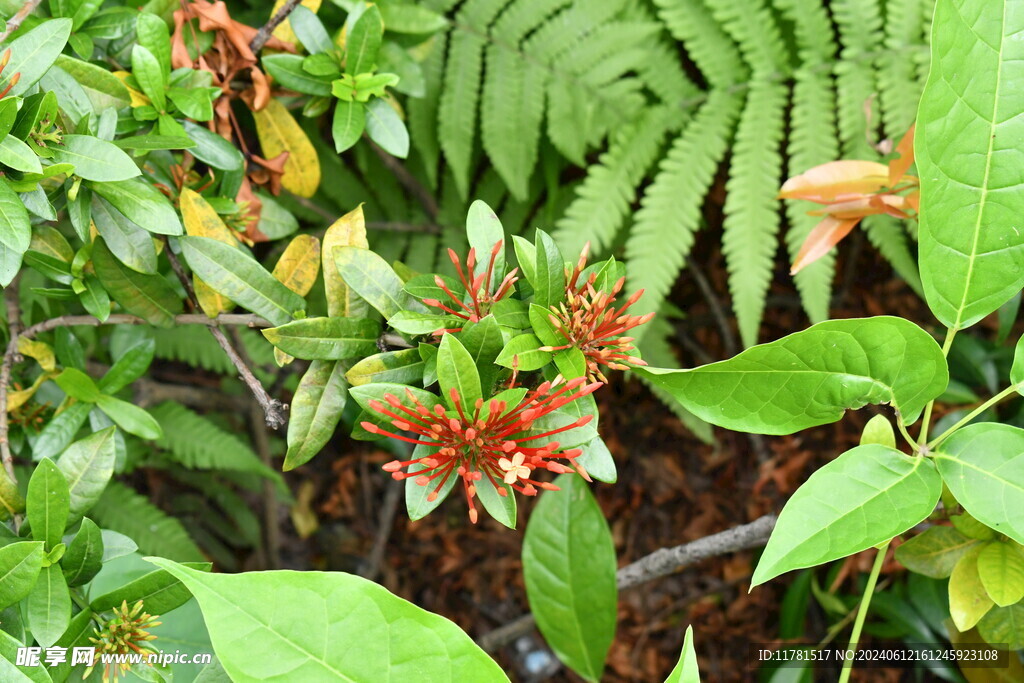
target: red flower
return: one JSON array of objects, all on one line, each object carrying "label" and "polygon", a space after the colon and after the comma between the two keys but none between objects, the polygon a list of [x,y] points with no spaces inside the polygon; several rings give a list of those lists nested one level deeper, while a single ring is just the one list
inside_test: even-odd
[{"label": "red flower", "polygon": [[617,309],[613,305],[624,284],[625,278],[620,278],[609,292],[597,291],[594,286],[598,273],[593,273],[580,285],[579,278],[586,265],[589,242],[584,247],[576,267],[571,271],[567,270],[566,301],[557,306],[551,305],[549,319],[559,333],[566,339],[567,343],[559,346],[545,346],[540,349],[551,352],[575,347],[583,351],[587,364],[587,377],[592,380],[607,381],[598,366],[603,365],[615,370],[629,370],[627,363],[635,365],[647,365],[644,361],[628,354],[633,348],[634,337],[618,337],[633,327],[646,323],[655,316],[653,312],[638,316],[624,314],[642,295],[644,290],[640,290],[631,295],[624,305]]},{"label": "red flower", "polygon": [[[504,242],[500,241],[493,246],[486,270],[477,276],[475,271],[477,266],[475,248],[471,248],[467,256],[464,270],[456,252],[449,248],[448,254],[458,273],[461,282],[470,299],[468,304],[463,302],[463,297],[452,292],[440,276],[435,276],[435,284],[442,289],[450,300],[449,305],[436,299],[422,299],[425,305],[440,309],[449,314],[470,322],[477,322],[487,315],[492,304],[501,299],[509,293],[514,282],[518,280],[516,276],[517,268],[508,273],[492,292],[492,280],[494,280],[494,267],[497,256],[502,250]],[[459,332],[462,327],[436,330],[433,334],[438,335],[448,332]]]},{"label": "red flower", "polygon": [[[384,394],[385,402],[371,400],[369,407],[387,417],[397,429],[415,433],[417,437],[412,438],[387,431],[369,421],[360,423],[366,430],[418,445],[429,446],[430,454],[404,462],[395,460],[382,466],[398,481],[415,476],[417,485],[434,487],[427,498],[434,502],[453,474],[462,478],[471,522],[476,523],[479,516],[473,501],[479,482],[494,486],[500,496],[508,496],[503,481],[526,496],[536,495],[538,488],[557,490],[551,483],[534,480],[535,470],[544,469],[559,474],[574,470],[589,480],[584,467],[575,461],[583,452],[577,448],[561,450],[558,440],[535,446],[529,443],[588,424],[594,416],[588,415],[562,427],[534,435],[527,433],[536,420],[567,404],[596,390],[602,383],[586,383],[583,377],[565,382],[545,382],[525,396],[519,404],[509,411],[505,401],[491,399],[487,413],[481,412],[485,401],[478,399],[471,413],[453,388],[450,395],[456,408],[453,414],[438,403],[431,411],[407,389],[410,407],[391,394]],[[400,471],[414,465],[420,466],[416,471]],[[556,461],[565,460],[571,468]]]}]

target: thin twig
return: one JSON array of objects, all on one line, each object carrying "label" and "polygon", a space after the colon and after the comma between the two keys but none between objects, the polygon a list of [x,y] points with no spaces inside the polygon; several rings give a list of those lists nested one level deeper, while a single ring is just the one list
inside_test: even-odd
[{"label": "thin twig", "polygon": [[405,487],[403,482],[392,480],[388,486],[380,513],[377,534],[374,544],[363,565],[360,569],[360,575],[371,581],[375,581],[380,572],[380,568],[390,535],[392,531],[399,501],[401,500]]},{"label": "thin twig", "polygon": [[[264,412],[264,418],[267,426],[275,430],[285,425],[287,421],[284,415],[285,404],[269,396],[263,386],[240,356],[219,326],[213,325],[208,327],[211,334],[221,347]],[[191,281],[181,264],[177,256],[168,244],[165,252],[176,275],[184,288],[193,307],[198,310],[200,307]]]},{"label": "thin twig", "polygon": [[28,0],[11,19],[6,22],[5,30],[0,35],[0,44],[4,41],[14,32],[19,28],[23,22],[37,7],[41,2],[41,0]]},{"label": "thin twig", "polygon": [[[32,337],[60,327],[118,325],[118,324],[147,325],[152,323],[142,318],[128,314],[110,314],[106,320],[101,320],[93,316],[85,315],[70,315],[53,318],[34,324],[18,335],[20,337]],[[248,314],[221,314],[212,319],[204,314],[179,314],[174,317],[175,324],[180,325],[194,324],[215,327],[222,325],[261,328],[273,327],[272,323],[259,316]]]},{"label": "thin twig", "polygon": [[[616,575],[617,585],[620,590],[625,590],[675,572],[692,564],[728,553],[759,547],[766,543],[777,520],[776,515],[765,515],[755,521],[684,544],[670,548],[662,548],[618,570]],[[526,614],[486,634],[476,641],[484,651],[493,652],[531,631],[535,624],[535,617],[531,614]]]},{"label": "thin twig", "polygon": [[368,143],[384,164],[395,176],[399,183],[415,197],[420,204],[431,221],[436,222],[439,214],[439,207],[432,193],[412,175],[400,160],[388,153],[371,140],[367,140]]},{"label": "thin twig", "polygon": [[[276,569],[280,567],[280,522],[278,514],[278,504],[274,482],[268,478],[264,478],[262,491],[265,535],[265,554],[268,569]],[[269,468],[274,469],[271,457],[271,449],[263,412],[260,406],[255,402],[250,402],[249,420],[254,443],[257,452],[263,464]]]},{"label": "thin twig", "polygon": [[722,338],[723,346],[727,356],[734,356],[738,349],[737,342],[723,308],[708,279],[701,268],[689,254],[686,258],[687,268],[691,273],[698,287],[701,291],[718,325]]},{"label": "thin twig", "polygon": [[300,3],[301,0],[288,0],[257,32],[249,46],[254,55],[259,52],[270,38],[273,32],[290,14]]}]

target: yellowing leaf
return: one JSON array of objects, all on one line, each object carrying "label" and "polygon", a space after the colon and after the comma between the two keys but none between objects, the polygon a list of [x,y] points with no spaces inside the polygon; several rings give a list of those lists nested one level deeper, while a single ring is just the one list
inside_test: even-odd
[{"label": "yellowing leaf", "polygon": [[40,375],[31,386],[25,389],[16,391],[9,391],[7,398],[7,411],[10,412],[16,410],[26,403],[36,392],[44,382],[50,379],[56,373],[47,371]]},{"label": "yellowing leaf", "polygon": [[889,168],[884,164],[869,161],[849,160],[841,160],[826,163],[812,168],[805,172],[786,181],[781,190],[778,198],[787,199],[803,199],[820,203],[830,203],[858,197],[864,194],[876,192],[888,186]]},{"label": "yellowing leaf", "polygon": [[[187,235],[211,238],[232,245],[237,245],[237,240],[215,211],[202,196],[188,188],[182,188],[179,204]],[[204,313],[212,318],[233,308],[233,303],[225,297],[215,291],[199,278],[193,274],[193,281],[196,297]]]},{"label": "yellowing leaf", "polygon": [[309,235],[298,235],[289,244],[275,266],[272,273],[276,279],[300,296],[306,296],[316,280],[319,271],[320,261],[320,242],[316,237]]},{"label": "yellowing leaf", "polygon": [[17,346],[18,352],[25,356],[29,356],[37,361],[44,371],[54,371],[56,367],[56,363],[54,353],[51,347],[46,343],[23,337],[19,337]]},{"label": "yellowing leaf", "polygon": [[258,137],[262,148],[263,158],[272,159],[286,150],[289,154],[284,166],[282,184],[284,188],[302,197],[312,197],[319,187],[321,175],[319,161],[313,145],[282,102],[272,98],[262,110],[253,112]]},{"label": "yellowing leaf", "polygon": [[126,71],[116,71],[112,74],[119,79],[123,83],[129,94],[131,107],[134,108],[151,104],[151,100],[143,93],[130,87],[126,81],[130,74]]},{"label": "yellowing leaf", "polygon": [[293,362],[295,358],[289,354],[275,347],[274,350],[274,359],[278,367],[283,367]]},{"label": "yellowing leaf", "polygon": [[[298,39],[291,27],[290,23],[290,19],[286,19],[274,29],[272,35],[280,40],[294,44],[298,44]],[[319,10],[322,0],[302,0],[301,5],[315,13]],[[268,19],[276,14],[288,0],[276,0],[276,1],[268,17]]]},{"label": "yellowing leaf", "polygon": [[193,284],[197,300],[202,310],[209,318],[216,318],[219,314],[230,311],[235,305],[228,299],[211,288],[202,280],[193,274]]},{"label": "yellowing leaf", "polygon": [[368,248],[364,216],[361,205],[337,220],[327,230],[323,239],[322,252],[324,279],[329,317],[345,317],[361,315],[366,312],[367,304],[346,286],[335,265],[333,252],[337,247],[350,246]]}]

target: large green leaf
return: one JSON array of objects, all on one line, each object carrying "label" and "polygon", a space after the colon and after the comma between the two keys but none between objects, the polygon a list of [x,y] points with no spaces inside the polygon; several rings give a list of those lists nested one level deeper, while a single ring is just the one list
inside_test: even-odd
[{"label": "large green leaf", "polygon": [[55,564],[43,568],[27,600],[28,623],[33,636],[41,647],[51,647],[63,635],[71,620],[71,598],[65,578],[59,566]]},{"label": "large green leaf", "polygon": [[346,40],[346,73],[356,75],[373,71],[382,40],[384,25],[380,11],[376,5],[370,5],[359,17],[352,27]]},{"label": "large green leaf", "polygon": [[12,87],[9,94],[13,96],[21,95],[29,90],[47,71],[61,53],[68,40],[72,27],[72,19],[60,18],[46,21],[26,32],[10,43],[11,57],[5,69],[5,74],[21,73],[20,80]]},{"label": "large green leaf", "polygon": [[300,55],[279,53],[262,57],[262,62],[268,73],[283,86],[294,91],[311,95],[327,97],[331,96],[331,81],[314,76],[303,69],[302,64],[305,58]]},{"label": "large green leaf", "polygon": [[395,351],[389,351],[368,356],[353,365],[345,374],[346,379],[354,386],[376,382],[390,382],[402,384],[411,384],[418,383],[423,376],[424,363],[418,349],[402,349]]},{"label": "large green leaf", "polygon": [[[120,585],[108,592],[93,598],[90,603],[90,607],[97,612],[109,610],[121,605],[125,601],[130,604],[142,599],[148,613],[163,615],[175,609],[190,600],[192,596],[179,577],[164,569],[156,569]],[[205,572],[211,570],[212,564],[208,562],[186,562],[180,566]]]},{"label": "large green leaf", "polygon": [[106,182],[127,180],[141,174],[140,170],[133,160],[127,154],[114,144],[89,135],[65,135],[62,140],[62,144],[52,148],[54,163],[68,163],[74,165],[74,174],[88,180]]},{"label": "large green leaf", "polygon": [[50,551],[60,543],[65,529],[69,514],[70,494],[66,479],[55,464],[49,458],[45,458],[38,463],[29,481],[26,499],[26,506],[28,519],[32,526],[32,538],[44,542],[45,551]]},{"label": "large green leaf", "polygon": [[498,666],[449,620],[429,613],[393,595],[379,585],[355,576],[341,573],[270,571],[231,575],[203,573],[161,558],[146,559],[178,577],[198,600],[220,663],[235,683],[286,681],[463,681],[481,682],[508,681]]},{"label": "large green leaf", "polygon": [[637,367],[636,371],[650,378],[655,385],[665,388],[687,409],[708,422],[734,430],[768,434],[786,434],[839,420],[846,409],[856,409],[868,404],[887,403],[898,409],[907,425],[917,419],[926,404],[944,391],[949,379],[944,355],[933,338],[914,324],[901,318],[881,316],[871,318],[827,321],[778,340],[748,349],[731,359],[688,370]]},{"label": "large green leaf", "polygon": [[1017,85],[1024,56],[1024,43],[1018,39],[1024,28],[1024,7],[1010,0],[939,0],[936,4],[932,32],[932,66],[919,108],[915,146],[917,166],[921,180],[920,267],[926,298],[937,318],[952,329],[969,326],[999,307],[1024,287],[1024,233],[1017,226],[1024,209],[1024,181],[1019,170],[1024,166],[1024,151],[1019,143],[1024,136],[1024,93]]},{"label": "large green leaf", "polygon": [[97,405],[117,426],[129,433],[147,439],[158,439],[162,437],[162,430],[158,422],[145,410],[134,404],[112,396],[104,394],[98,398]]},{"label": "large green leaf", "polygon": [[0,547],[0,610],[27,597],[35,583],[41,569],[44,556],[43,542],[22,541]]},{"label": "large green leaf", "polygon": [[107,69],[63,54],[56,59],[56,65],[75,79],[82,87],[92,104],[94,111],[101,112],[108,108],[115,110],[130,105],[130,96],[125,84]]},{"label": "large green leaf", "polygon": [[300,381],[291,403],[291,412],[287,432],[287,451],[283,467],[286,472],[307,462],[319,452],[332,436],[340,418],[346,402],[348,386],[345,379],[344,369],[338,362],[313,360]]},{"label": "large green leaf", "polygon": [[0,163],[16,170],[28,173],[42,173],[42,168],[38,157],[32,149],[24,142],[12,135],[5,135],[0,142]]},{"label": "large green leaf", "polygon": [[140,273],[153,274],[157,273],[158,258],[152,235],[129,219],[100,197],[94,195],[92,199],[91,216],[98,232],[103,238],[108,248],[123,264]]},{"label": "large green leaf", "polygon": [[88,518],[84,518],[60,563],[62,571],[69,586],[78,586],[89,582],[102,568],[104,549],[102,534],[98,526]]},{"label": "large green leaf", "polygon": [[991,528],[1024,544],[1024,430],[1009,425],[990,423],[976,423],[960,429],[942,443],[934,458],[944,481],[959,503],[975,518]]},{"label": "large green leaf", "polygon": [[4,180],[0,180],[0,286],[7,287],[21,268],[22,256],[28,249],[31,241],[31,226],[28,213],[23,202]]},{"label": "large green leaf", "polygon": [[366,356],[377,350],[376,341],[380,331],[379,325],[375,321],[366,319],[316,317],[298,320],[276,327],[263,330],[263,335],[271,344],[292,356],[303,359],[336,360]]},{"label": "large green leaf", "polygon": [[454,335],[447,334],[442,337],[437,357],[437,370],[442,397],[454,411],[456,407],[452,395],[453,390],[456,394],[464,412],[470,413],[474,410],[476,401],[482,397],[480,377],[472,356]]},{"label": "large green leaf", "polygon": [[116,458],[115,427],[110,427],[94,433],[68,447],[57,461],[57,465],[67,480],[70,498],[68,525],[76,523],[100,497],[113,473]]},{"label": "large green leaf", "polygon": [[293,314],[306,308],[304,299],[278,281],[260,263],[233,246],[211,238],[195,236],[182,236],[180,240],[185,258],[192,270],[212,289],[232,301],[264,317],[275,325],[282,325],[291,320]]},{"label": "large green leaf", "polygon": [[855,447],[818,470],[794,493],[785,506],[752,577],[752,586],[757,586],[787,571],[809,567],[839,559],[887,541],[919,523],[933,511],[942,491],[942,482],[933,464],[925,458],[908,456],[887,446],[873,444]]},{"label": "large green leaf", "polygon": [[339,246],[333,250],[334,262],[338,271],[346,284],[374,307],[387,319],[402,310],[408,308],[409,298],[405,292],[403,282],[385,260],[369,249],[347,246]]},{"label": "large green leaf", "polygon": [[139,273],[126,266],[112,254],[102,238],[98,238],[93,242],[92,261],[98,278],[112,298],[129,312],[157,326],[170,327],[174,322],[174,316],[182,311],[183,304],[176,292],[162,276]]},{"label": "large green leaf", "polygon": [[395,157],[404,158],[408,155],[410,140],[408,131],[395,109],[384,99],[376,97],[366,103],[364,108],[365,122],[365,129],[368,136],[384,150]]},{"label": "large green leaf", "polygon": [[544,492],[531,515],[523,543],[523,572],[530,608],[545,639],[562,661],[587,680],[598,681],[604,668],[604,662],[615,633],[617,609],[616,562],[614,546],[607,523],[585,481],[574,474],[563,474],[554,481],[561,490]]},{"label": "large green leaf", "polygon": [[177,213],[167,198],[149,183],[136,179],[111,182],[86,182],[88,186],[136,224],[153,233],[167,235],[181,235],[184,230]]},{"label": "large green leaf", "polygon": [[995,542],[987,544],[978,554],[978,575],[990,598],[1000,607],[1012,605],[1024,599],[1024,553],[1019,545],[1011,542]]}]

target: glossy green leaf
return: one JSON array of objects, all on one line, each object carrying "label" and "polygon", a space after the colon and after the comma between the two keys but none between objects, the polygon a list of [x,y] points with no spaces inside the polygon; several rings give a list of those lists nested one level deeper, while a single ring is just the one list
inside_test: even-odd
[{"label": "glossy green leaf", "polygon": [[[438,507],[450,494],[457,483],[463,487],[461,477],[452,475],[441,481],[437,479],[425,486],[418,485],[416,477],[410,477],[405,479],[405,497],[407,513],[411,521],[415,521],[424,517]],[[417,445],[413,451],[412,458],[424,457],[436,450],[436,446]],[[416,473],[425,469],[416,463],[409,468],[409,473]],[[432,501],[429,496],[436,491],[437,495]]]},{"label": "glossy green leaf", "polygon": [[771,434],[786,434],[839,420],[847,409],[856,409],[868,404],[888,403],[900,411],[906,424],[915,421],[927,403],[942,393],[949,379],[944,356],[933,338],[911,322],[900,318],[882,316],[869,318],[827,321],[770,343],[749,348],[732,359],[688,370],[637,367],[635,371],[671,393],[686,409],[710,423],[738,431]]},{"label": "glossy green leaf", "polygon": [[74,403],[63,410],[46,424],[35,443],[33,450],[33,458],[37,460],[56,457],[71,443],[75,435],[85,422],[93,406],[87,403]]},{"label": "glossy green leaf", "polygon": [[275,325],[280,326],[291,320],[293,314],[305,308],[305,300],[279,282],[258,262],[235,247],[211,238],[194,236],[182,236],[180,240],[184,257],[194,272],[212,289],[230,300],[264,317]]},{"label": "glossy green leaf", "polygon": [[87,186],[136,224],[152,233],[166,235],[182,235],[183,227],[176,211],[167,198],[148,182],[134,179],[122,181],[95,183],[87,182]]},{"label": "glossy green leaf", "polygon": [[[219,661],[234,682],[335,680],[370,681],[508,681],[498,666],[449,620],[429,613],[393,595],[379,585],[353,575],[316,572],[272,571],[237,574],[206,574],[161,558],[146,558],[181,579],[199,602]],[[327,643],[347,643],[348,647],[328,647]],[[287,627],[301,622],[302,628]],[[311,611],[311,603],[321,607]]]},{"label": "glossy green leaf", "polygon": [[545,232],[537,229],[536,250],[536,261],[534,275],[530,281],[534,289],[534,302],[544,308],[564,300],[566,283],[564,265],[564,260],[554,240]]},{"label": "glossy green leaf", "polygon": [[459,338],[476,365],[479,374],[481,386],[485,393],[489,394],[497,375],[498,370],[495,361],[504,346],[504,339],[501,328],[493,316],[487,316],[478,322],[467,324]]},{"label": "glossy green leaf", "polygon": [[151,275],[140,273],[126,266],[113,255],[102,238],[97,238],[93,244],[92,259],[96,274],[110,296],[127,311],[157,326],[170,327],[174,322],[174,316],[181,312],[183,305],[179,296],[166,280],[161,275]]},{"label": "glossy green leaf", "polygon": [[573,473],[558,476],[554,483],[562,490],[543,492],[530,517],[523,544],[523,573],[531,612],[536,616],[539,629],[560,660],[587,680],[598,681],[604,668],[604,662],[615,633],[617,611],[616,560],[610,529],[586,482]]},{"label": "glossy green leaf", "polygon": [[26,143],[11,135],[6,135],[0,142],[0,163],[13,169],[28,173],[42,173],[42,168],[36,154]]},{"label": "glossy green leaf", "polygon": [[961,428],[940,445],[940,451],[933,456],[944,481],[956,499],[970,515],[989,527],[1014,539],[1019,543],[1024,543],[1024,430],[1009,425],[988,423],[977,423]]},{"label": "glossy green leaf", "polygon": [[72,19],[60,18],[44,21],[31,30],[25,32],[9,44],[11,58],[5,69],[5,73],[12,74],[21,73],[18,83],[11,88],[8,96],[17,96],[26,93],[49,69],[65,47],[71,31]]},{"label": "glossy green leaf", "polygon": [[400,384],[417,384],[423,375],[424,363],[417,349],[403,349],[375,354],[367,357],[354,364],[345,374],[346,379],[354,386],[378,382],[390,382]]},{"label": "glossy green leaf", "polygon": [[42,567],[44,548],[42,542],[21,541],[0,547],[0,609],[19,602],[30,593]]},{"label": "glossy green leaf", "polygon": [[31,239],[31,226],[29,216],[25,206],[17,194],[10,187],[6,181],[0,180],[0,286],[6,287],[20,270],[23,254],[28,250]]},{"label": "glossy green leaf", "polygon": [[244,159],[238,149],[219,135],[191,121],[184,121],[183,126],[189,137],[195,142],[195,146],[189,149],[190,153],[201,161],[217,169],[224,171],[240,171],[244,164]]},{"label": "glossy green leaf", "polygon": [[57,461],[57,466],[66,478],[70,497],[68,527],[78,521],[99,499],[113,474],[116,458],[115,427],[110,427],[94,433],[72,444],[65,450]]},{"label": "glossy green leaf", "polygon": [[335,48],[326,29],[314,12],[300,4],[295,9],[289,17],[289,22],[292,29],[307,52],[311,54],[325,52],[332,52]]},{"label": "glossy green leaf", "polygon": [[955,529],[947,526],[934,526],[901,544],[895,551],[895,556],[898,561],[910,570],[935,579],[943,579],[949,577],[958,560],[971,548],[978,544],[977,540],[965,536]]},{"label": "glossy green leaf", "polygon": [[345,379],[344,368],[338,362],[313,360],[300,381],[291,403],[290,416],[287,433],[287,449],[283,469],[287,471],[306,463],[316,455],[330,439],[334,432],[346,403],[348,385]]},{"label": "glossy green leaf", "polygon": [[940,497],[942,482],[932,463],[927,459],[907,456],[896,450],[879,444],[854,447],[812,474],[786,503],[752,577],[752,586],[757,586],[787,571],[814,566],[839,559],[887,541],[917,524],[931,514]]},{"label": "glossy green leaf", "polygon": [[[499,479],[492,484],[485,476],[476,486],[477,499],[490,516],[509,529],[515,529],[517,521],[517,505],[513,489]],[[498,487],[505,491],[505,495],[500,495]]]},{"label": "glossy green leaf", "polygon": [[469,245],[476,250],[476,260],[480,265],[477,272],[482,272],[490,260],[492,250],[498,242],[502,242],[502,247],[495,260],[491,282],[492,292],[495,285],[501,281],[505,273],[505,237],[503,228],[500,220],[491,208],[485,202],[477,200],[471,204],[467,215],[466,232]]},{"label": "glossy green leaf", "polygon": [[416,335],[423,335],[432,334],[438,330],[458,328],[464,324],[464,320],[455,316],[440,315],[415,311],[400,310],[389,318],[388,325],[392,328],[405,334]]},{"label": "glossy green leaf", "polygon": [[137,44],[132,48],[131,59],[132,73],[142,91],[151,101],[159,113],[165,111],[167,106],[165,90],[167,86],[167,76],[156,57],[146,47]]},{"label": "glossy green leaf", "polygon": [[409,299],[403,290],[404,286],[401,279],[384,259],[371,250],[358,247],[340,246],[333,249],[334,261],[338,271],[346,284],[388,319],[400,311],[409,308]]},{"label": "glossy green leaf", "polygon": [[376,341],[380,331],[376,321],[365,319],[316,317],[298,320],[276,327],[263,330],[264,337],[272,344],[286,353],[298,358],[316,360],[339,360],[365,356],[377,350]]},{"label": "glossy green leaf", "polygon": [[106,321],[110,314],[110,298],[98,279],[94,275],[86,274],[83,280],[85,286],[85,290],[79,293],[79,299],[87,312],[102,321]]},{"label": "glossy green leaf", "polygon": [[94,381],[85,373],[75,368],[66,368],[53,379],[68,396],[79,400],[92,403],[96,401],[100,395],[99,389]]},{"label": "glossy green leaf", "polygon": [[366,105],[361,102],[337,100],[332,122],[332,135],[336,151],[340,154],[356,144],[366,128]]},{"label": "glossy green leaf", "polygon": [[384,28],[383,20],[377,5],[370,5],[359,17],[348,34],[346,40],[346,51],[345,70],[347,74],[355,75],[373,71],[382,40]]},{"label": "glossy green leaf", "polygon": [[162,435],[162,431],[158,422],[145,410],[129,402],[107,395],[101,395],[97,403],[98,407],[119,427],[129,433],[145,439],[159,439]]},{"label": "glossy green leaf", "polygon": [[696,655],[693,642],[693,631],[692,626],[687,626],[679,661],[670,673],[665,682],[666,683],[700,683],[699,673]]},{"label": "glossy green leaf", "polygon": [[262,59],[263,64],[269,74],[284,87],[298,92],[316,96],[331,96],[331,85],[329,81],[312,75],[303,69],[302,65],[304,57],[299,55],[279,53],[271,55],[265,55]]},{"label": "glossy green leaf", "polygon": [[617,479],[617,470],[614,459],[604,440],[599,437],[581,445],[583,452],[574,462],[582,466],[593,479],[608,483],[615,483]]},{"label": "glossy green leaf", "polygon": [[53,155],[52,159],[56,163],[68,163],[74,166],[74,174],[88,180],[104,182],[128,180],[142,173],[133,160],[123,151],[118,146],[95,137],[86,135],[65,135],[62,139],[62,144],[51,148]]},{"label": "glossy green leaf", "polygon": [[453,397],[453,391],[465,411],[473,410],[476,401],[482,398],[480,376],[473,358],[460,341],[453,335],[447,334],[442,337],[437,358],[437,370],[442,397],[453,411],[456,407]]},{"label": "glossy green leaf", "polygon": [[967,513],[951,515],[949,519],[952,523],[954,528],[962,534],[970,538],[981,540],[991,540],[996,538],[996,532]]},{"label": "glossy green leaf", "polygon": [[182,115],[197,121],[207,121],[213,118],[213,105],[209,91],[205,89],[171,87],[166,90],[167,97]]},{"label": "glossy green leaf", "polygon": [[374,97],[364,105],[365,123],[365,130],[369,137],[385,151],[394,156],[403,159],[408,156],[410,140],[408,131],[404,123],[395,110],[385,99]]},{"label": "glossy green leaf", "polygon": [[[108,592],[93,598],[90,603],[90,608],[97,612],[107,611],[119,606],[125,601],[130,605],[139,600],[143,601],[147,613],[163,615],[179,607],[191,599],[192,595],[179,577],[164,569],[158,569],[142,575]],[[200,572],[208,572],[213,565],[208,562],[186,562],[179,565]]]},{"label": "glossy green leaf", "polygon": [[495,360],[497,364],[510,369],[515,365],[519,371],[532,371],[542,368],[551,361],[552,353],[538,350],[542,345],[539,339],[532,333],[525,333],[515,337],[508,342]]},{"label": "glossy green leaf", "polygon": [[52,565],[42,569],[38,578],[28,597],[27,606],[28,624],[34,638],[41,647],[50,647],[64,634],[71,620],[71,598],[65,578],[58,565]]},{"label": "glossy green leaf", "polygon": [[93,110],[100,113],[106,109],[116,110],[129,105],[130,101],[130,96],[125,84],[109,70],[95,64],[62,54],[56,59],[56,65],[71,76],[78,82],[93,105]]},{"label": "glossy green leaf", "polygon": [[136,20],[136,37],[138,44],[146,48],[157,60],[163,73],[171,73],[171,44],[168,26],[163,19],[154,13],[142,12]]},{"label": "glossy green leaf", "polygon": [[69,513],[70,496],[67,481],[56,465],[49,458],[44,458],[38,464],[29,481],[26,499],[26,507],[28,519],[32,526],[32,539],[44,542],[44,550],[48,552],[61,543]]},{"label": "glossy green leaf", "polygon": [[528,312],[528,307],[520,300],[509,298],[504,298],[493,304],[491,308],[491,313],[502,327],[523,330],[530,327],[530,322]]},{"label": "glossy green leaf", "polygon": [[587,363],[586,358],[581,350],[575,347],[554,352],[553,359],[555,365],[559,372],[564,378],[569,379],[581,377],[585,375],[587,370]]},{"label": "glossy green leaf", "polygon": [[964,554],[954,567],[948,583],[950,615],[957,629],[963,632],[972,629],[978,622],[994,605],[980,579],[977,560],[982,547],[975,547]]},{"label": "glossy green leaf", "polygon": [[1024,233],[1015,227],[1024,208],[1020,169],[1024,163],[1024,153],[1017,142],[1024,134],[1024,94],[1014,85],[1024,58],[1024,44],[1017,38],[1024,29],[1024,15],[1014,2],[969,2],[965,0],[938,0],[932,26],[932,66],[920,105],[915,144],[916,163],[921,181],[920,246],[921,276],[927,300],[936,317],[946,326],[957,329],[971,325],[998,308],[1024,287]]},{"label": "glossy green leaf", "polygon": [[100,389],[105,393],[116,393],[133,382],[144,374],[149,367],[155,354],[156,344],[152,337],[145,337],[119,354],[115,362],[98,383]]},{"label": "glossy green leaf", "polygon": [[875,444],[886,446],[890,448],[896,448],[896,442],[894,430],[891,424],[886,416],[880,414],[872,417],[865,426],[860,439],[860,445]]},{"label": "glossy green leaf", "polygon": [[1011,542],[992,542],[983,547],[978,554],[977,565],[979,577],[987,593],[997,606],[1004,607],[1017,603],[1024,598],[1024,553],[1019,546]]},{"label": "glossy green leaf", "polygon": [[68,547],[67,551],[60,564],[64,576],[69,587],[79,586],[88,583],[102,569],[104,548],[101,530],[91,519],[84,518],[77,532]]}]

